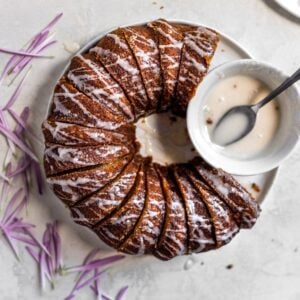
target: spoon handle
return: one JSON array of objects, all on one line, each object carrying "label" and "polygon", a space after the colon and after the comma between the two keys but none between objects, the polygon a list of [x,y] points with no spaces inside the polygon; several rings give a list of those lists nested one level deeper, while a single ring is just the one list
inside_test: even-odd
[{"label": "spoon handle", "polygon": [[275,89],[267,96],[262,100],[256,104],[252,106],[252,108],[254,111],[258,111],[258,110],[269,102],[284,91],[289,87],[300,79],[300,67],[294,74],[289,77],[284,81]]}]

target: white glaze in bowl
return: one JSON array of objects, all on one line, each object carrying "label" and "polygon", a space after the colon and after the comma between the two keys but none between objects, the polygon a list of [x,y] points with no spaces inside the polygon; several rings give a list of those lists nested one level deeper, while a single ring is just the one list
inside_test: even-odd
[{"label": "white glaze in bowl", "polygon": [[259,79],[272,89],[278,86],[287,76],[277,69],[265,63],[249,59],[245,59],[226,63],[214,69],[206,76],[189,105],[187,115],[187,122],[189,135],[195,147],[200,154],[207,162],[216,167],[221,167],[228,172],[237,175],[251,175],[266,172],[279,166],[283,159],[289,155],[299,139],[300,133],[300,95],[296,85],[292,86],[278,97],[277,97],[280,110],[280,116],[279,127],[270,147],[256,156],[248,159],[240,159],[226,156],[215,147],[210,140],[205,129],[204,122],[203,106],[207,95],[220,79],[238,75],[245,75]]}]

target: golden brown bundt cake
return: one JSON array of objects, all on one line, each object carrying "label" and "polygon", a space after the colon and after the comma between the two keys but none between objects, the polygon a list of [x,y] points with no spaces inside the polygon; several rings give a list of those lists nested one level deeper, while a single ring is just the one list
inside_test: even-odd
[{"label": "golden brown bundt cake", "polygon": [[181,52],[183,36],[183,32],[189,28],[191,29],[195,27],[189,26],[176,26],[164,20],[160,19],[160,20],[153,21],[148,23],[148,27],[152,27],[157,37],[158,44],[160,55],[160,59],[161,69],[163,80],[163,96],[160,105],[160,110],[163,111],[169,108],[171,104],[171,102],[175,95],[175,90],[177,82],[178,74],[180,63]]},{"label": "golden brown bundt cake", "polygon": [[125,156],[131,154],[134,149],[135,148],[133,144],[115,145],[108,144],[92,146],[70,146],[54,144],[46,143],[46,149],[44,153],[44,168],[47,176],[49,176],[64,172],[102,164],[109,163],[114,160]]},{"label": "golden brown bundt cake", "polygon": [[125,116],[115,116],[104,103],[91,99],[81,92],[63,76],[59,81],[55,88],[53,98],[52,104],[48,118],[50,120],[64,122],[72,124],[76,124],[88,127],[92,127],[101,128],[109,130],[114,130],[128,123]]},{"label": "golden brown bundt cake", "polygon": [[131,125],[125,125],[118,128],[118,131],[113,131],[100,128],[91,127],[87,127],[75,124],[56,121],[47,120],[42,123],[42,130],[45,137],[48,143],[63,145],[68,146],[93,146],[107,144],[122,145],[126,144],[133,143],[135,139],[135,127]]},{"label": "golden brown bundt cake", "polygon": [[120,115],[130,121],[134,119],[134,113],[131,104],[121,88],[104,68],[99,61],[98,62],[93,54],[82,54],[74,57],[71,61],[70,67],[67,76],[71,83],[80,91],[92,99],[103,104],[108,109],[115,115]]},{"label": "golden brown bundt cake", "polygon": [[103,220],[107,216],[118,209],[126,200],[126,198],[132,190],[136,181],[136,178],[142,162],[142,156],[136,155],[119,174],[117,177],[98,191],[90,196],[74,204],[71,208],[73,219],[76,223],[90,227],[91,227]]},{"label": "golden brown bundt cake", "polygon": [[195,187],[191,181],[188,177],[189,170],[189,166],[185,164],[173,166],[172,170],[174,175],[175,180],[180,191],[184,204],[186,212],[188,233],[188,253],[197,253],[207,251],[212,249],[216,247],[214,229],[212,219],[206,206],[200,194]]},{"label": "golden brown bundt cake", "polygon": [[53,176],[48,176],[48,181],[54,192],[66,205],[70,206],[72,205],[81,199],[90,195],[98,190],[102,187],[107,184],[117,176],[127,164],[131,157],[131,155],[124,158],[108,163],[109,164],[97,165],[92,167],[80,169],[72,172],[68,172],[61,174]]},{"label": "golden brown bundt cake", "polygon": [[44,165],[47,179],[54,192],[69,209],[75,222],[90,228],[106,243],[120,251],[130,254],[151,254],[163,260],[168,260],[179,255],[208,251],[222,246],[229,242],[241,228],[252,228],[261,210],[248,191],[239,184],[233,177],[222,170],[211,167],[199,157],[187,162],[163,166],[140,154],[135,132],[135,124],[140,117],[169,110],[184,118],[187,106],[208,69],[218,44],[218,33],[207,28],[169,22],[161,19],[142,25],[120,28],[103,36],[94,47],[72,58],[70,66],[56,86],[48,116],[42,126],[45,142]]},{"label": "golden brown bundt cake", "polygon": [[153,164],[149,164],[146,170],[146,195],[144,207],[141,215],[131,235],[123,242],[119,248],[120,251],[130,254],[139,254],[152,253],[156,246],[163,225],[165,212],[165,201],[159,177],[155,168]]},{"label": "golden brown bundt cake", "polygon": [[164,225],[161,232],[160,236],[155,249],[154,250],[154,255],[163,260],[168,260],[176,256],[186,254],[187,252],[187,245],[188,239],[186,221],[186,217],[185,208],[181,197],[178,189],[168,169],[166,168],[157,168],[159,174],[166,203],[166,209]]},{"label": "golden brown bundt cake", "polygon": [[142,79],[137,63],[126,41],[123,31],[124,30],[120,28],[104,36],[95,47],[90,50],[95,56],[105,67],[110,74],[123,89],[131,102],[135,112],[135,116],[139,117],[146,114],[149,103],[149,101]]},{"label": "golden brown bundt cake", "polygon": [[123,241],[130,235],[140,217],[144,206],[146,193],[146,182],[145,169],[150,160],[145,160],[141,165],[133,189],[128,196],[126,200],[120,208],[115,212],[95,225],[93,228],[96,233],[109,245],[117,249]]},{"label": "golden brown bundt cake", "polygon": [[203,27],[199,27],[192,31],[188,31],[184,33],[183,45],[182,47],[180,64],[176,89],[176,95],[172,109],[174,113],[183,116],[185,116],[188,103],[194,95],[199,84],[207,73],[211,60],[215,52],[219,38],[217,33],[209,29]]}]

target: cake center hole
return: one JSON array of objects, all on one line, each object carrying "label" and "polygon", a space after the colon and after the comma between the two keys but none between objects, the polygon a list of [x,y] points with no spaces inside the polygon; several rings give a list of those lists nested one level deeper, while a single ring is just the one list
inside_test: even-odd
[{"label": "cake center hole", "polygon": [[197,154],[189,138],[186,125],[186,120],[175,116],[167,112],[168,113],[154,114],[139,120],[136,125],[136,136],[141,145],[140,153],[144,156],[152,156],[153,161],[164,165],[174,163],[186,162],[197,155]]}]

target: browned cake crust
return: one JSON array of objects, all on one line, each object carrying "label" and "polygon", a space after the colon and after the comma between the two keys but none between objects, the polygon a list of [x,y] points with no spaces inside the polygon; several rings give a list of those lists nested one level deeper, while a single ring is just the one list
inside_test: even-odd
[{"label": "browned cake crust", "polygon": [[139,171],[134,188],[123,205],[112,215],[105,219],[101,222],[93,227],[94,230],[99,237],[109,245],[117,249],[123,241],[127,238],[134,228],[141,214],[144,207],[146,193],[145,176],[145,166],[149,162],[145,161],[142,165]]},{"label": "browned cake crust", "polygon": [[70,123],[90,127],[102,128],[109,130],[114,130],[128,123],[126,121],[123,117],[113,115],[107,107],[99,102],[93,100],[77,90],[70,82],[63,77],[60,80],[55,88],[51,107],[48,119],[50,120]]},{"label": "browned cake crust", "polygon": [[71,61],[70,68],[67,74],[68,78],[78,90],[82,92],[92,99],[102,104],[115,115],[118,115],[131,122],[134,118],[133,109],[130,102],[119,85],[111,76],[93,54],[76,55]]},{"label": "browned cake crust", "polygon": [[188,232],[189,239],[188,243],[188,247],[189,253],[197,253],[207,251],[216,248],[215,234],[212,220],[206,206],[199,193],[188,177],[188,174],[191,174],[190,167],[189,165],[182,164],[173,167],[174,177],[179,188],[183,199],[184,199],[186,212],[187,216]]},{"label": "browned cake crust", "polygon": [[183,33],[188,30],[192,30],[194,27],[187,25],[183,25],[177,26],[170,23],[163,19],[159,19],[148,23],[149,27],[153,28],[157,36],[159,50],[160,52],[161,67],[163,80],[163,95],[160,106],[161,111],[168,109],[175,95],[175,92],[180,64],[181,50],[182,49]]},{"label": "browned cake crust", "polygon": [[143,254],[152,252],[156,245],[163,225],[165,212],[165,201],[159,177],[153,165],[151,163],[146,170],[146,199],[144,208],[140,218],[134,229],[133,233],[125,240],[119,248],[120,251],[130,254]]},{"label": "browned cake crust", "polygon": [[73,219],[76,223],[89,227],[93,226],[97,223],[101,221],[106,217],[112,213],[121,206],[130,192],[134,186],[136,179],[142,160],[141,156],[138,155],[134,157],[115,179],[98,191],[89,197],[82,200],[78,202],[73,206],[71,207],[71,211]]},{"label": "browned cake crust", "polygon": [[47,143],[44,154],[44,168],[47,176],[50,176],[64,172],[82,168],[90,167],[96,165],[108,163],[116,159],[124,157],[129,154],[133,152],[135,147],[134,144],[114,145],[106,144],[102,145],[90,146],[84,146],[80,147],[76,146],[70,146],[54,144]]},{"label": "browned cake crust", "polygon": [[148,108],[148,112],[156,111],[162,92],[162,80],[160,62],[160,58],[159,51],[156,40],[155,35],[152,29],[146,26],[135,26],[129,27],[123,29],[124,34],[127,41],[136,59],[146,90],[148,97],[150,100],[150,105]]},{"label": "browned cake crust", "polygon": [[170,175],[164,168],[156,168],[159,174],[163,189],[164,196],[166,201],[166,212],[164,224],[159,240],[156,247],[153,252],[154,255],[163,260],[168,260],[176,256],[186,254],[188,250],[187,245],[188,240],[187,223],[184,205],[183,201],[175,184],[172,177]]},{"label": "browned cake crust", "polygon": [[233,212],[237,223],[243,228],[251,228],[255,223],[258,217],[260,212],[260,208],[257,202],[253,198],[250,193],[235,180],[232,176],[221,169],[217,169],[210,166],[206,163],[200,158],[197,158],[192,161],[193,166],[201,176],[206,183],[217,193],[230,208]]},{"label": "browned cake crust", "polygon": [[211,60],[214,55],[219,38],[217,33],[204,27],[199,27],[192,31],[188,31],[184,33],[183,45],[181,53],[181,58],[176,91],[176,95],[173,107],[172,108],[175,113],[182,116],[185,116],[188,103],[194,95],[199,84],[207,73]]},{"label": "browned cake crust", "polygon": [[96,58],[102,63],[111,75],[119,84],[123,89],[131,102],[134,109],[135,115],[137,117],[145,114],[149,104],[149,100],[146,93],[137,63],[127,43],[122,29],[120,28],[103,37],[98,43],[96,47],[92,48],[90,52],[95,54]]},{"label": "browned cake crust", "polygon": [[197,174],[187,173],[190,179],[194,185],[206,206],[212,220],[213,224],[216,242],[217,247],[220,247],[230,242],[234,236],[239,232],[239,228],[235,221],[233,213],[221,199],[205,184],[195,175]]},{"label": "browned cake crust", "polygon": [[131,155],[122,159],[102,165],[69,173],[58,175],[52,177],[48,177],[48,182],[52,188],[57,197],[59,198],[68,206],[74,205],[78,201],[87,196],[97,191],[116,177],[128,163],[132,156]]},{"label": "browned cake crust", "polygon": [[122,127],[118,128],[118,131],[104,130],[106,129],[98,128],[85,127],[81,125],[67,123],[55,121],[47,120],[43,122],[42,129],[45,140],[46,143],[59,144],[59,145],[72,146],[82,147],[83,146],[92,146],[108,144],[122,145],[126,144],[133,143],[135,139],[135,127],[132,125],[125,125]]}]

